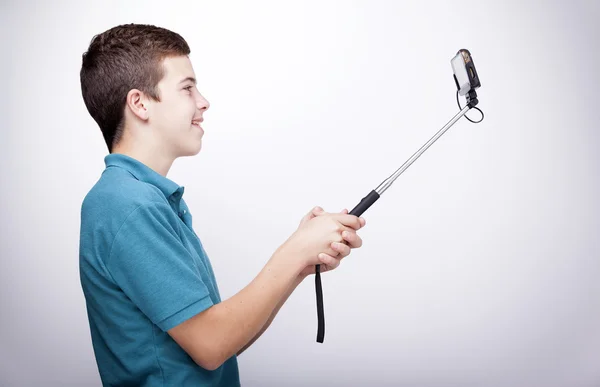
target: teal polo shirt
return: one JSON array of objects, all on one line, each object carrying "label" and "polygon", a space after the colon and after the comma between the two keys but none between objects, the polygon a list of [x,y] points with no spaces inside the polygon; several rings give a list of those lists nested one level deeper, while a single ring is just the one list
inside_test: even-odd
[{"label": "teal polo shirt", "polygon": [[237,358],[233,356],[217,369],[212,371],[201,368],[171,337],[167,331],[221,301],[213,269],[201,242],[192,228],[192,216],[183,198],[184,188],[131,157],[121,154],[111,154],[105,157],[106,167],[99,179],[83,200],[81,211],[80,250],[80,280],[85,299],[93,347],[103,386],[240,386]]}]

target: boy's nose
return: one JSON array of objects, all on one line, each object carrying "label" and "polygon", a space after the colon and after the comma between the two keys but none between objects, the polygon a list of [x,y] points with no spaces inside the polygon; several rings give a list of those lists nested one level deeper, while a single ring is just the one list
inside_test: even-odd
[{"label": "boy's nose", "polygon": [[199,110],[207,110],[210,106],[210,104],[208,100],[206,99],[201,95],[200,95],[197,102],[197,106]]}]

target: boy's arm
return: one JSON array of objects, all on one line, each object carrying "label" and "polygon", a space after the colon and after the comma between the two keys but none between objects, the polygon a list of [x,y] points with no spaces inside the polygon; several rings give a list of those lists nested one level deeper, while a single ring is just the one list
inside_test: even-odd
[{"label": "boy's arm", "polygon": [[242,348],[237,354],[237,356],[241,355],[244,351],[252,345],[269,327],[281,308],[285,303],[289,297],[295,290],[300,283],[307,277],[301,274],[296,279],[292,285],[284,295],[273,312],[271,314],[267,322],[263,326],[259,333],[254,336],[251,341]]},{"label": "boy's arm", "polygon": [[[231,298],[210,307],[167,331],[198,365],[209,370],[214,370],[221,366],[225,361],[237,353],[260,332],[282,300],[307,267],[313,267],[318,256],[318,261],[334,268],[338,266],[340,258],[349,254],[350,248],[339,240],[351,242],[351,247],[360,247],[361,241],[351,229],[357,230],[365,223],[355,216],[343,213],[332,214],[314,219],[311,224],[300,229],[279,248],[252,282]],[[335,258],[329,254],[341,253],[341,257]]]},{"label": "boy's arm", "polygon": [[197,364],[206,369],[211,370],[216,369],[237,352],[256,336],[269,319],[283,298],[294,284],[303,268],[290,263],[296,261],[275,253],[253,281],[234,296],[205,310],[168,331],[171,336],[190,356]]}]

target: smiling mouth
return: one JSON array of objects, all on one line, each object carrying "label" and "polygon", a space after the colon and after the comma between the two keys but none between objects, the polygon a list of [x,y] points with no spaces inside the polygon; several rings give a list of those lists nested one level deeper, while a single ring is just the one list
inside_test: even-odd
[{"label": "smiling mouth", "polygon": [[201,128],[200,123],[204,120],[202,119],[198,120],[196,120],[192,121],[192,125],[197,127],[200,128]]}]

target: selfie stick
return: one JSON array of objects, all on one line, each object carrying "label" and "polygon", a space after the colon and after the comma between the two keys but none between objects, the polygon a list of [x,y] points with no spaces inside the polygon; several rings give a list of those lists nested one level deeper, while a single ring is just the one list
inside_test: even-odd
[{"label": "selfie stick", "polygon": [[[454,78],[458,88],[457,94],[466,95],[467,105],[457,114],[425,144],[406,161],[403,165],[360,201],[352,210],[349,214],[359,217],[373,204],[377,201],[380,197],[407,168],[411,165],[436,141],[455,123],[471,109],[475,107],[478,103],[477,95],[475,91],[480,85],[478,77],[473,64],[472,59],[468,50],[463,49],[458,51],[457,55],[453,58],[452,63],[455,72]],[[317,342],[322,343],[324,338],[324,321],[323,298],[322,287],[320,275],[320,265],[316,265],[315,270],[315,281],[317,301],[317,311],[318,323]]]}]

